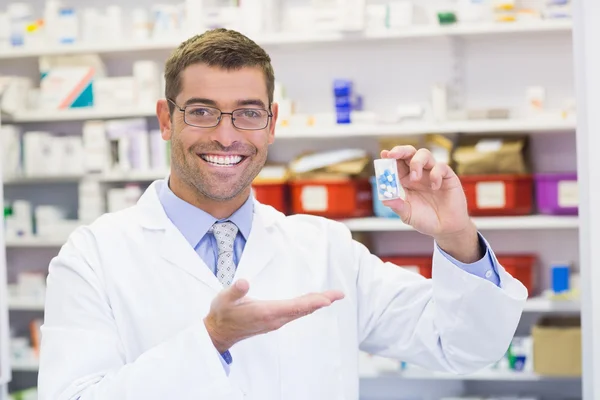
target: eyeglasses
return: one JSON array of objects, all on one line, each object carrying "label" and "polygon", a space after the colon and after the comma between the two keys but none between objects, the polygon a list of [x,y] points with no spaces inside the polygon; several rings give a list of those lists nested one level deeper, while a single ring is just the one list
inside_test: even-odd
[{"label": "eyeglasses", "polygon": [[184,122],[191,126],[203,128],[209,128],[216,127],[221,121],[223,115],[231,115],[232,125],[241,130],[258,130],[265,129],[268,125],[269,119],[273,116],[270,112],[264,109],[250,108],[243,108],[237,109],[229,113],[223,112],[217,108],[201,105],[188,105],[182,108],[177,105],[172,99],[166,99],[184,114]]}]

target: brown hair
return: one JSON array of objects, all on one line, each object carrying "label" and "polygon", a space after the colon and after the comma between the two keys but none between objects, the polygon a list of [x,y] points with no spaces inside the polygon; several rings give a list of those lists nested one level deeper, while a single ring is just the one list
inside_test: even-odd
[{"label": "brown hair", "polygon": [[[263,70],[266,80],[269,108],[273,101],[275,76],[270,57],[265,50],[247,37],[237,31],[218,28],[195,36],[183,42],[171,55],[165,64],[165,94],[167,98],[174,100],[181,90],[181,80],[180,73],[189,66],[194,64],[203,63],[211,67],[215,66],[228,70],[234,70],[246,67],[258,67]],[[169,102],[170,112],[174,112],[174,105]]]}]

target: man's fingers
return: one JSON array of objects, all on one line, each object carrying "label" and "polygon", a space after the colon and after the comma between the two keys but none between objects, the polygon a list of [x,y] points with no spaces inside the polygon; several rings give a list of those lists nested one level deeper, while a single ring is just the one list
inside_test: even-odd
[{"label": "man's fingers", "polygon": [[423,170],[431,170],[435,165],[435,160],[433,156],[429,150],[425,149],[419,149],[414,155],[410,161],[410,165],[411,175],[410,177],[412,181],[420,180],[423,174]]},{"label": "man's fingers", "polygon": [[398,160],[410,160],[414,156],[417,151],[415,147],[410,145],[406,145],[402,146],[396,146],[389,151],[386,152],[384,157],[384,152],[382,152],[382,157],[387,158],[394,158]]},{"label": "man's fingers", "polygon": [[273,303],[269,306],[267,311],[269,318],[282,322],[282,325],[293,320],[313,313],[321,308],[329,306],[334,302],[340,300],[344,297],[344,294],[338,291],[329,291],[322,293],[313,293],[304,295],[294,299],[279,301]]},{"label": "man's fingers", "polygon": [[224,296],[228,301],[233,302],[237,301],[243,298],[248,293],[249,289],[249,284],[247,280],[242,279],[237,281],[230,287],[225,291]]}]

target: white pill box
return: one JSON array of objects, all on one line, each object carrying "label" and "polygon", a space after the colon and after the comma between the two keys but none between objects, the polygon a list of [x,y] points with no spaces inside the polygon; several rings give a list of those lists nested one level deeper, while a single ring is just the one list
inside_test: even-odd
[{"label": "white pill box", "polygon": [[397,167],[397,159],[376,159],[374,162],[375,174],[377,187],[377,191],[379,200],[391,200],[400,198],[404,199],[404,191],[400,183]]}]

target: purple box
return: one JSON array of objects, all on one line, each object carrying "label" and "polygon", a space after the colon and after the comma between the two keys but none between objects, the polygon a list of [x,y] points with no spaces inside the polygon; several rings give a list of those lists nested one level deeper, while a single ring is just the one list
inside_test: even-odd
[{"label": "purple box", "polygon": [[539,173],[534,175],[536,203],[539,214],[560,215],[577,215],[579,198],[577,179],[577,173]]}]

